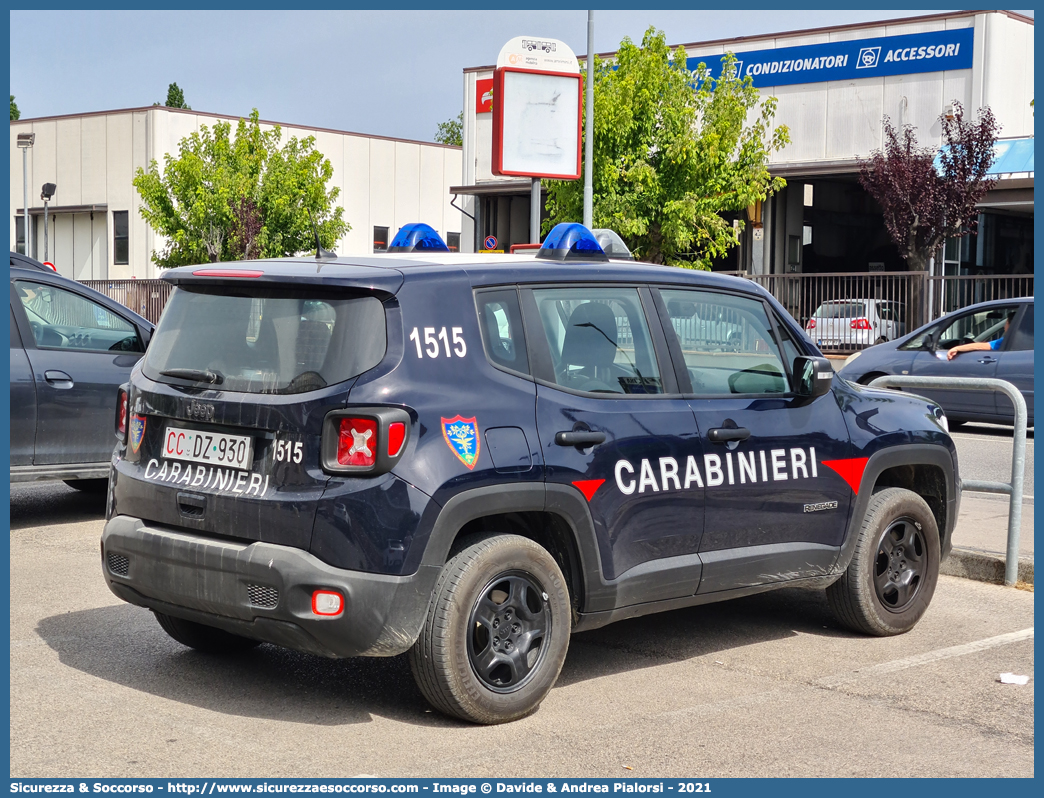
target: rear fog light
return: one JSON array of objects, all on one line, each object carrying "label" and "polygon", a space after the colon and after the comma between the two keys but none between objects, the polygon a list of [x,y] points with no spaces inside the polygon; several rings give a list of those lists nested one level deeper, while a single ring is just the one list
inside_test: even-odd
[{"label": "rear fog light", "polygon": [[406,428],[404,422],[392,422],[388,428],[388,453],[389,457],[394,457],[398,455],[403,445],[406,434]]},{"label": "rear fog light", "polygon": [[348,466],[372,466],[376,463],[377,441],[377,423],[375,419],[345,418],[340,420],[337,456],[338,464]]},{"label": "rear fog light", "polygon": [[344,606],[343,597],[338,592],[327,590],[317,590],[313,592],[312,601],[312,608],[313,614],[327,617],[339,615],[343,612]]}]

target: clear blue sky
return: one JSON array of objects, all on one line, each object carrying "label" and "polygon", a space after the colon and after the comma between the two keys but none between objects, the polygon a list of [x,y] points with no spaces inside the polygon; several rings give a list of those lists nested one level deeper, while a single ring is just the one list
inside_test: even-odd
[{"label": "clear blue sky", "polygon": [[[420,140],[432,140],[439,122],[455,116],[462,108],[462,68],[493,64],[502,45],[515,35],[561,38],[579,54],[586,53],[586,11],[189,11],[62,11],[11,11],[11,88],[24,118],[142,106],[165,101],[168,83],[177,82],[194,110],[245,116],[255,106],[263,119]],[[614,51],[625,35],[638,42],[649,25],[662,29],[672,44],[935,13],[931,11],[782,11],[744,9],[723,11],[595,11],[595,52]]]}]

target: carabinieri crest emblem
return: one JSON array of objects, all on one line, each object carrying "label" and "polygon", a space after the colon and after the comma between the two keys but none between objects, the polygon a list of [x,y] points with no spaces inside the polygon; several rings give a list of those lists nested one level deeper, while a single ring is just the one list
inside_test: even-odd
[{"label": "carabinieri crest emblem", "polygon": [[477,461],[480,451],[480,439],[476,417],[466,418],[458,415],[451,419],[441,418],[442,430],[447,444],[460,461],[469,469],[473,469]]},{"label": "carabinieri crest emblem", "polygon": [[146,417],[137,414],[133,414],[130,420],[130,441],[132,452],[137,452],[142,442],[146,426]]}]

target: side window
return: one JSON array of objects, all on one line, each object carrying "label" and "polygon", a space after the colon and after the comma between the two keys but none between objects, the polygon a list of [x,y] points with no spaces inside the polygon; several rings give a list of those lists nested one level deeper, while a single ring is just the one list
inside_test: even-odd
[{"label": "side window", "polygon": [[1008,345],[1008,351],[1019,351],[1032,350],[1034,346],[1033,336],[1034,332],[1034,306],[1031,304],[1027,306],[1018,328],[1015,331],[1009,330],[1009,335],[1012,339]]},{"label": "side window", "polygon": [[1006,323],[1016,313],[1016,306],[1002,306],[959,316],[950,323],[943,326],[935,344],[938,349],[947,349],[963,343],[982,342],[990,342],[1003,336]]},{"label": "side window", "polygon": [[134,325],[101,305],[70,291],[49,285],[25,281],[16,281],[16,290],[26,314],[37,346],[41,348],[54,348],[87,351],[111,351],[144,352]]},{"label": "side window", "polygon": [[652,349],[649,330],[637,289],[624,287],[603,288],[577,287],[578,288],[533,289],[533,295],[550,351],[556,383],[564,388],[585,392],[615,394],[662,394],[664,388]]},{"label": "side window", "polygon": [[[779,346],[771,332],[765,308],[760,300],[706,291],[673,289],[660,291],[671,320],[671,326],[678,339],[695,394],[708,396],[742,394],[780,394],[789,391],[787,372]],[[798,349],[791,341],[790,347],[795,357]],[[786,358],[793,360],[789,351]]]},{"label": "side window", "polygon": [[516,289],[499,289],[492,291],[484,291],[477,293],[476,298],[480,325],[484,349],[487,357],[492,364],[508,370],[529,375],[528,355],[525,342],[517,293]]}]

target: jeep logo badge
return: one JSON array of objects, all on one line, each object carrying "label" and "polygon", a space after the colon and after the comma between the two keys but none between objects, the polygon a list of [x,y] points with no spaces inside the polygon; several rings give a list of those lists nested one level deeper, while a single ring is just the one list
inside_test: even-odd
[{"label": "jeep logo badge", "polygon": [[186,407],[186,413],[188,417],[196,420],[207,421],[212,421],[215,413],[215,409],[213,405],[197,401],[193,399],[189,401]]}]

